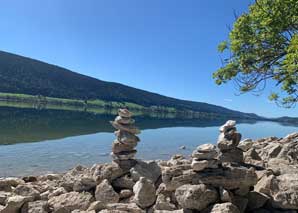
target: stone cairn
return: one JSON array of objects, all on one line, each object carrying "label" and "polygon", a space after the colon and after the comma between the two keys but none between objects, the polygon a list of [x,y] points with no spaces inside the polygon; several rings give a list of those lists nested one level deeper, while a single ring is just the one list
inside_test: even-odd
[{"label": "stone cairn", "polygon": [[218,168],[219,164],[230,163],[243,163],[243,151],[237,147],[241,139],[241,134],[237,132],[236,125],[236,121],[228,120],[224,125],[220,127],[220,134],[218,139],[217,146],[210,144],[205,144],[198,146],[196,150],[192,154],[192,167],[194,171],[201,171],[207,168]]},{"label": "stone cairn", "polygon": [[135,135],[140,133],[139,129],[134,126],[135,121],[130,117],[132,117],[132,113],[126,109],[119,109],[118,111],[118,115],[113,122],[112,120],[111,122],[112,126],[118,130],[114,132],[117,138],[113,143],[112,146],[112,151],[111,155],[116,163],[117,163],[121,166],[127,165],[134,166],[132,165],[135,161],[134,159],[136,152],[137,152],[135,148],[140,140],[140,139]]}]

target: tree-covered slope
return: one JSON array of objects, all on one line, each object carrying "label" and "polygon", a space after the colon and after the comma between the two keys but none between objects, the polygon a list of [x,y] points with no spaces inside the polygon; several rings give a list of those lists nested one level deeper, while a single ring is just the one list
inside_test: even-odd
[{"label": "tree-covered slope", "polygon": [[77,73],[71,71],[57,66],[48,64],[40,61],[17,55],[1,51],[0,52],[0,92],[11,93],[15,93],[35,95],[41,95],[51,97],[88,100],[99,99],[108,101],[127,102],[135,103],[145,106],[160,106],[173,107],[180,110],[189,110],[203,112],[209,112],[235,116],[240,117],[248,117],[257,118],[257,116],[253,114],[242,113],[237,111],[230,110],[223,107],[213,105],[205,103],[181,100],[164,96],[116,83],[103,81]]}]

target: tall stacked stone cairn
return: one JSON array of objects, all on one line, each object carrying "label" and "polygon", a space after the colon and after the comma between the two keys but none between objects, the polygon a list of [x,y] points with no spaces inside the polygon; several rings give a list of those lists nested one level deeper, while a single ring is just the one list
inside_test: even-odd
[{"label": "tall stacked stone cairn", "polygon": [[135,162],[135,156],[137,151],[135,148],[140,140],[140,139],[135,135],[140,133],[139,129],[138,128],[134,126],[135,121],[130,117],[132,117],[132,113],[126,109],[119,109],[118,111],[118,115],[113,122],[112,120],[111,122],[112,126],[118,130],[116,132],[115,130],[116,140],[113,142],[112,147],[112,151],[111,155],[114,161],[115,162],[119,164],[121,166],[132,166]]},{"label": "tall stacked stone cairn", "polygon": [[241,134],[237,132],[236,125],[236,121],[230,120],[220,127],[220,134],[218,140],[217,145],[220,151],[218,158],[220,162],[224,163],[225,162],[239,163],[243,163],[243,151],[237,147],[239,145],[241,138]]}]

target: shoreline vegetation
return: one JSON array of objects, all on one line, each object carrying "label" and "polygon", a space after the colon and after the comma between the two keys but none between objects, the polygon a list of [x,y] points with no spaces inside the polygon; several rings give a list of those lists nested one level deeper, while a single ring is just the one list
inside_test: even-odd
[{"label": "shoreline vegetation", "polygon": [[[109,114],[116,115],[119,108],[126,108],[133,112],[137,116],[143,115],[151,117],[166,118],[172,118],[195,119],[205,119],[220,120],[229,118],[232,116],[217,114],[219,113],[202,112],[198,112],[190,110],[178,110],[172,107],[157,106],[153,106],[147,107],[137,104],[128,102],[121,102],[98,100],[100,99],[93,100],[89,100],[69,99],[49,97],[44,96],[40,95],[16,94],[12,93],[6,93],[0,92],[0,107],[34,108],[37,109],[49,109],[77,111],[84,111],[93,113],[98,114]],[[256,120],[251,118],[246,118],[250,120]],[[236,119],[238,117],[232,117],[232,118]]]}]

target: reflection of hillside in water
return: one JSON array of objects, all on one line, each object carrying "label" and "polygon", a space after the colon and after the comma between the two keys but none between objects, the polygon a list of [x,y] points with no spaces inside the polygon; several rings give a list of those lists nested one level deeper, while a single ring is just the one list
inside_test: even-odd
[{"label": "reflection of hillside in water", "polygon": [[[109,123],[110,120],[114,119],[115,115],[109,114],[97,114],[85,112],[81,112],[60,110],[40,110],[24,108],[0,107],[0,126],[1,130],[0,135],[0,144],[11,144],[29,142],[35,142],[63,138],[67,137],[105,132],[113,132],[114,130]],[[135,118],[138,126],[141,130],[150,129],[154,129],[170,127],[209,127],[221,125],[225,121],[221,120],[202,120],[184,119],[162,118],[156,118],[141,116],[136,116]],[[165,117],[162,114],[161,117]]]}]

